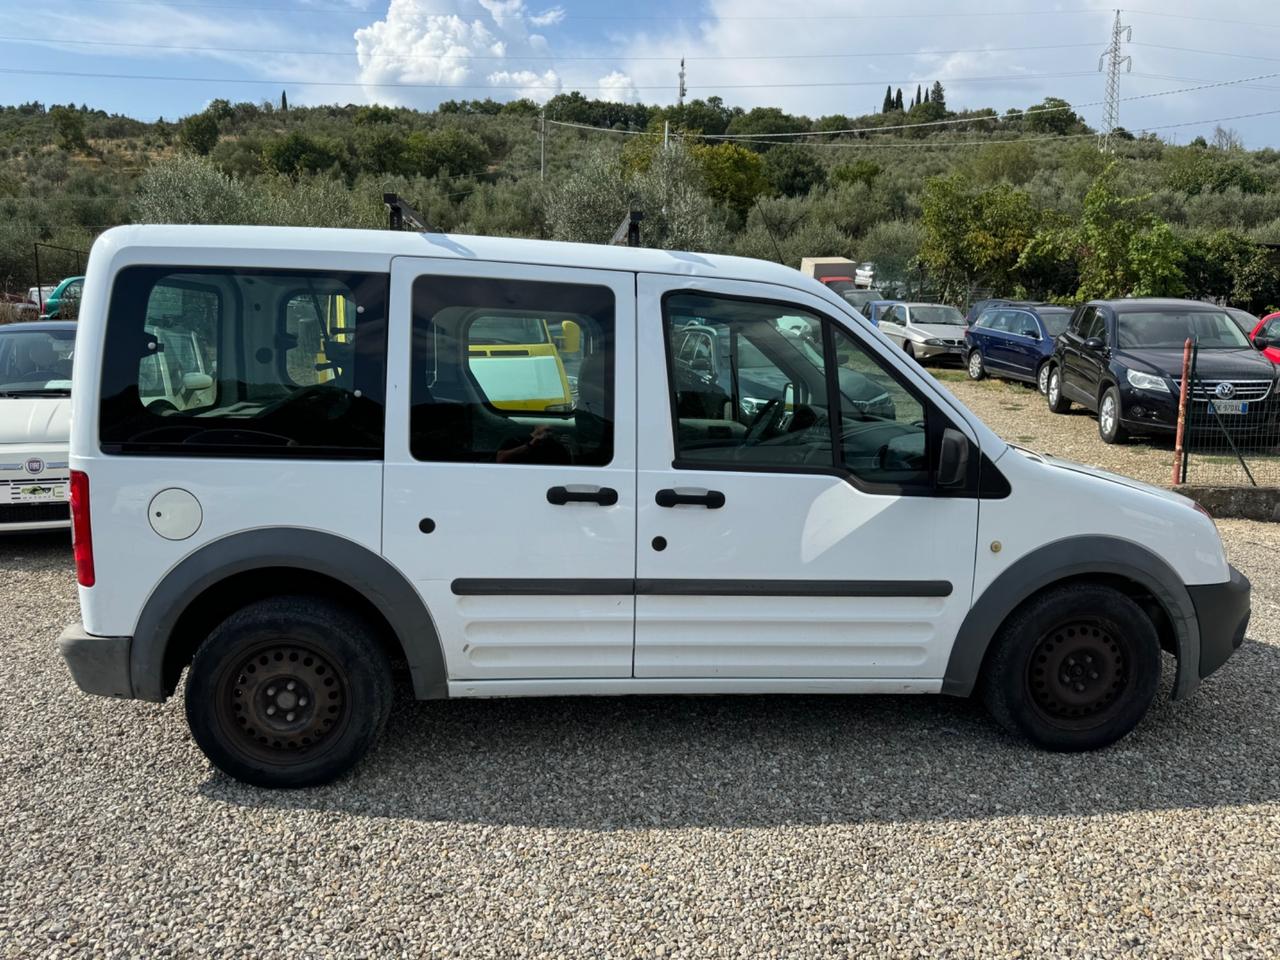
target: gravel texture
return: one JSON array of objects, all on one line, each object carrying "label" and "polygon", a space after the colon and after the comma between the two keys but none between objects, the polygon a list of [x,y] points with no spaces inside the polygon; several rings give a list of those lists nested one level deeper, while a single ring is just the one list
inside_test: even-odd
[{"label": "gravel texture", "polygon": [[1080,756],[1041,753],[1004,737],[974,703],[944,698],[664,698],[398,703],[382,745],[354,775],[331,787],[281,794],[245,788],[212,771],[189,739],[179,699],[161,706],[87,698],[75,689],[52,644],[63,624],[77,617],[69,552],[63,538],[0,540],[0,905],[0,956],[37,956],[898,957],[1273,957],[1280,953],[1280,564],[1280,526],[1236,521],[1221,523],[1234,561],[1255,580],[1255,612],[1249,642],[1187,703],[1160,701],[1135,735],[1111,750]]}]

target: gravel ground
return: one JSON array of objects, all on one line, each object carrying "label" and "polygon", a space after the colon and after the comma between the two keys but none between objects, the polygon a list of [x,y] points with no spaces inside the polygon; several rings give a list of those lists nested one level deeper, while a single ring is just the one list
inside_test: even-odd
[{"label": "gravel ground", "polygon": [[1038,752],[1002,736],[973,703],[945,698],[654,698],[399,703],[381,747],[352,777],[327,788],[275,794],[243,787],[212,771],[188,737],[179,699],[158,707],[79,695],[55,652],[53,637],[77,615],[69,553],[62,538],[0,541],[0,808],[0,956],[304,956],[1127,957],[1273,957],[1280,953],[1280,572],[1280,525],[1222,522],[1232,557],[1255,581],[1254,625],[1247,645],[1192,700],[1174,705],[1162,699],[1136,734],[1113,749],[1082,757]]}]

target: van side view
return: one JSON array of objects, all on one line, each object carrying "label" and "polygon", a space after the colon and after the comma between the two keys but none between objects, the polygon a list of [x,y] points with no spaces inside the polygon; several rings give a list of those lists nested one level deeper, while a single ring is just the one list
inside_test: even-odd
[{"label": "van side view", "polygon": [[322,783],[343,774],[373,746],[390,713],[392,666],[405,665],[417,698],[700,693],[978,693],[1002,726],[1049,750],[1106,747],[1138,725],[1157,692],[1167,653],[1177,660],[1173,697],[1187,697],[1242,643],[1250,611],[1248,580],[1228,565],[1213,521],[1182,496],[1005,444],[833,291],[779,264],[699,254],[460,236],[283,228],[136,226],[111,229],[95,242],[85,282],[74,367],[70,494],[82,621],[61,635],[61,653],[85,693],[162,702],[182,683],[191,734],[218,769],[249,783],[282,788]]}]

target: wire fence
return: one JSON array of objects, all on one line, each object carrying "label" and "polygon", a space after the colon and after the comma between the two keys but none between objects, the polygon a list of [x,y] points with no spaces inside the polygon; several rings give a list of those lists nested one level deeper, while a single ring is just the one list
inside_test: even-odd
[{"label": "wire fence", "polygon": [[1175,470],[1180,470],[1179,482],[1199,486],[1239,486],[1280,487],[1280,398],[1277,394],[1274,370],[1241,368],[1238,372],[1208,376],[1200,372],[1199,352],[1193,343],[1190,349],[1187,366],[1190,389],[1182,406],[1184,424],[1181,429],[1180,462],[1175,459]]}]

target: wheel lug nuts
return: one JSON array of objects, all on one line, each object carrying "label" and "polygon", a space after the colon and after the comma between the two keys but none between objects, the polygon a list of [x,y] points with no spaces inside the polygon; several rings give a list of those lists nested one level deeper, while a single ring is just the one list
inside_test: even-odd
[{"label": "wheel lug nuts", "polygon": [[1073,686],[1077,692],[1083,692],[1086,686],[1082,683],[1077,683]]},{"label": "wheel lug nuts", "polygon": [[296,684],[294,681],[290,681],[287,685],[286,690],[292,691],[296,688]]},{"label": "wheel lug nuts", "polygon": [[267,696],[274,696],[276,693],[276,689],[273,685],[266,690]]},{"label": "wheel lug nuts", "polygon": [[1091,679],[1099,679],[1099,673],[1095,671],[1091,671],[1089,675]]},{"label": "wheel lug nuts", "polygon": [[275,706],[271,706],[267,708],[266,712],[269,717],[275,714],[276,710]]},{"label": "wheel lug nuts", "polygon": [[286,716],[286,721],[292,722],[295,718],[295,712],[289,712]]},{"label": "wheel lug nuts", "polygon": [[304,707],[307,705],[308,701],[306,697],[299,697],[299,706]]}]

